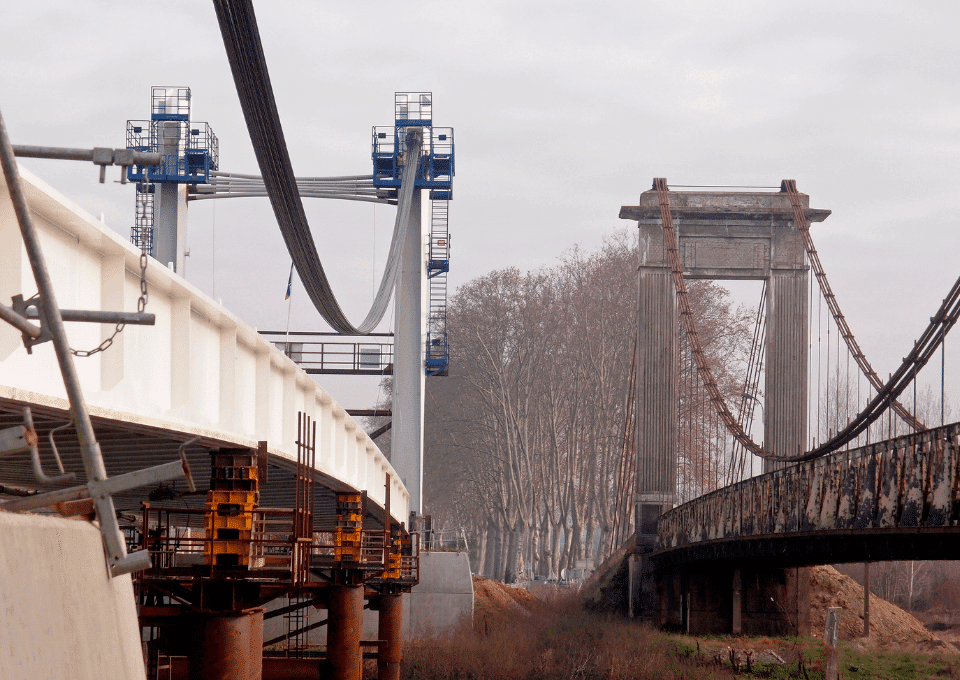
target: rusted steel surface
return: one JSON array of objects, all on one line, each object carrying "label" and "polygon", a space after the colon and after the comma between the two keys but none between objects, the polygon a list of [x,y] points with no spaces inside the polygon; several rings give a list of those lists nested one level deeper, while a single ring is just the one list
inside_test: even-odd
[{"label": "rusted steel surface", "polygon": [[399,680],[403,640],[402,635],[402,595],[398,592],[381,595],[378,626],[378,637],[381,642],[378,652],[378,680]]},{"label": "rusted steel surface", "polygon": [[659,520],[657,550],[661,554],[711,542],[768,538],[772,540],[792,535],[812,537],[829,532],[846,535],[902,533],[915,536],[926,530],[936,535],[960,524],[960,422],[817,459],[731,485],[682,505],[662,515]]},{"label": "rusted steel surface", "polygon": [[330,664],[332,680],[361,680],[362,651],[360,646],[363,623],[364,591],[362,586],[339,585],[331,587],[328,609],[328,622],[327,653]]},{"label": "rusted steel surface", "polygon": [[256,609],[240,613],[222,614],[194,614],[192,623],[191,648],[189,654],[189,677],[207,680],[262,680],[263,609]]}]

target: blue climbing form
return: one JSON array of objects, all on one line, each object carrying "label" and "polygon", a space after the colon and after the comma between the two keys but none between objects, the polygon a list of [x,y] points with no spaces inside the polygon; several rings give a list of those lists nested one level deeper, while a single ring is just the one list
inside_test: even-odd
[{"label": "blue climbing form", "polygon": [[373,183],[386,195],[395,195],[400,186],[402,170],[406,159],[404,144],[407,127],[414,126],[424,128],[424,147],[415,186],[429,191],[430,207],[430,236],[427,269],[429,284],[429,313],[425,352],[425,368],[427,375],[448,375],[449,351],[446,325],[447,285],[450,245],[448,225],[449,203],[452,198],[452,182],[455,171],[453,127],[434,127],[432,120],[432,92],[397,92],[395,96],[395,120],[393,126],[374,126],[372,134]]},{"label": "blue climbing form", "polygon": [[162,152],[164,161],[156,166],[135,165],[128,169],[128,179],[137,183],[137,211],[131,237],[134,244],[154,256],[154,214],[157,185],[167,185],[208,183],[211,172],[218,169],[219,154],[218,139],[206,122],[192,123],[190,119],[191,90],[187,87],[153,86],[151,90],[151,120],[127,120],[126,148],[141,151]]}]

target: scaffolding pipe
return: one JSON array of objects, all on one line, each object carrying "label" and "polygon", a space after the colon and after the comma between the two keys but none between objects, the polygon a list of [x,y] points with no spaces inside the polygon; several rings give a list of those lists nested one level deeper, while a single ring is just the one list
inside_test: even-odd
[{"label": "scaffolding pipe", "polygon": [[42,333],[41,328],[31,323],[28,319],[21,315],[12,308],[0,303],[0,318],[16,328],[26,335],[33,338],[39,338]]},{"label": "scaffolding pipe", "polygon": [[114,149],[99,147],[89,149],[27,145],[12,145],[14,156],[19,157],[67,160],[90,161],[100,165],[159,165],[162,161],[162,154],[155,152],[144,152],[131,149]]},{"label": "scaffolding pipe", "polygon": [[95,493],[100,485],[108,479],[102,456],[85,403],[49,272],[47,268],[38,237],[20,180],[13,149],[1,113],[0,115],[0,160],[25,247],[40,297],[39,305],[45,327],[50,333],[70,405],[71,416],[76,428],[87,478],[95,501],[111,574],[115,576],[149,566],[149,555],[144,552],[127,555],[124,537],[120,530],[112,497],[104,493]]},{"label": "scaffolding pipe", "polygon": [[[127,325],[155,325],[155,315],[151,313],[139,312],[126,312],[91,310],[78,310],[62,309],[59,314],[64,322],[87,322],[113,324],[121,323]],[[36,308],[31,306],[27,309],[26,316],[29,320],[39,318],[39,313]]]}]

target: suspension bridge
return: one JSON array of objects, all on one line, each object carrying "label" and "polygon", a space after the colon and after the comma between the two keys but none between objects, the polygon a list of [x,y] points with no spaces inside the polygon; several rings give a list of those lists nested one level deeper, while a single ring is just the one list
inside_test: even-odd
[{"label": "suspension bridge", "polygon": [[[862,351],[841,310],[815,248],[808,225],[827,219],[830,211],[813,209],[791,179],[765,191],[673,190],[659,177],[637,206],[623,206],[620,217],[637,221],[640,230],[639,315],[635,389],[629,411],[635,421],[620,469],[619,524],[612,540],[631,543],[629,604],[633,613],[692,632],[798,633],[809,628],[804,565],[903,559],[955,559],[960,557],[960,469],[958,425],[943,424],[945,386],[941,359],[939,426],[928,428],[916,414],[917,375],[933,358],[960,315],[960,280],[953,286],[898,369],[882,382]],[[743,382],[717,380],[718,367],[701,338],[686,281],[693,278],[762,280],[762,298]],[[752,417],[763,375],[763,444],[751,438]],[[765,475],[751,476],[755,459],[763,460]],[[633,523],[627,519],[630,493],[635,500]],[[902,397],[913,387],[912,409]]]}]

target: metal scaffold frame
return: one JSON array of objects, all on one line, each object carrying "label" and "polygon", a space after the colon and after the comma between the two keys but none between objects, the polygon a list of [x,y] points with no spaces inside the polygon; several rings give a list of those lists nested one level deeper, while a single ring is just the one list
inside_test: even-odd
[{"label": "metal scaffold frame", "polygon": [[[13,511],[29,510],[64,502],[88,498],[93,499],[111,575],[115,576],[149,568],[151,559],[146,551],[127,553],[125,539],[118,523],[112,494],[161,481],[186,477],[191,488],[193,484],[183,446],[180,450],[180,461],[109,478],[84,399],[79,378],[64,327],[64,314],[57,303],[53,284],[20,180],[14,152],[3,119],[0,115],[0,161],[39,295],[19,309],[0,304],[0,317],[23,332],[26,347],[49,340],[53,345],[69,402],[71,418],[78,436],[87,480],[85,485],[28,496],[0,504],[0,508]],[[36,451],[37,437],[27,408],[24,425],[19,430],[19,437],[0,454],[30,448],[36,466],[38,459]],[[78,311],[73,313],[76,320],[102,322],[102,313]],[[127,322],[152,324],[154,320],[141,311]],[[41,325],[35,325],[26,314],[28,306],[34,308]],[[74,476],[65,474],[61,465],[61,475],[51,481],[70,481]],[[37,466],[39,480],[44,481],[42,470]]]}]

